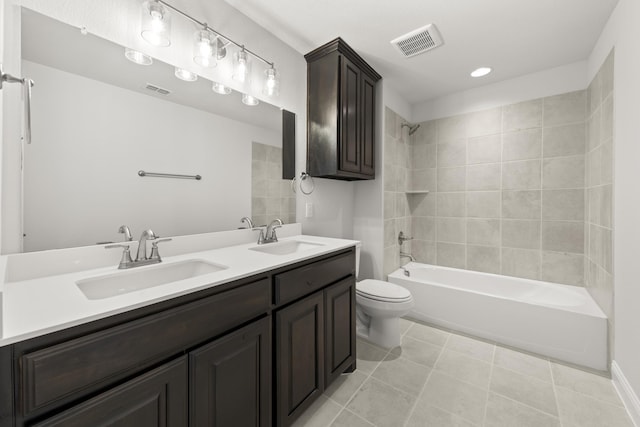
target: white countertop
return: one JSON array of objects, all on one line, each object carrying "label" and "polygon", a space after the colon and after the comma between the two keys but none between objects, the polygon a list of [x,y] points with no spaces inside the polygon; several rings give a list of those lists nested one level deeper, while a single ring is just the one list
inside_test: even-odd
[{"label": "white countertop", "polygon": [[[182,246],[179,254],[173,254],[169,248],[172,242],[164,243],[162,255],[166,252],[170,256],[164,256],[162,265],[185,260],[200,260],[225,266],[224,270],[170,283],[102,299],[89,300],[75,283],[79,280],[114,273],[153,268],[154,265],[125,270],[117,270],[118,262],[113,263],[113,253],[92,251],[99,255],[103,253],[112,265],[37,277],[32,277],[8,272],[6,257],[0,257],[0,271],[5,279],[0,288],[0,294],[2,305],[0,346],[6,345],[128,311],[267,271],[355,245],[357,241],[304,235],[291,235],[297,228],[289,228],[289,237],[281,237],[279,241],[296,240],[317,243],[322,245],[291,254],[275,255],[248,250],[257,246],[255,242],[185,253],[185,242],[177,238],[176,246]],[[30,254],[16,255],[20,264],[38,258]],[[255,237],[256,233],[229,232],[237,235]],[[76,265],[96,265],[93,259],[93,263],[76,261]],[[59,254],[78,249],[58,250]],[[32,265],[33,269],[38,269],[38,265]],[[204,245],[195,245],[200,249]],[[116,250],[119,259],[120,250]]]}]

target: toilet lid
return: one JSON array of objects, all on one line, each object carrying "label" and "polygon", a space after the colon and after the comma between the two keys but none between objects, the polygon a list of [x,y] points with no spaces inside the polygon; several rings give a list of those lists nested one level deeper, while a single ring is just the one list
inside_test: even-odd
[{"label": "toilet lid", "polygon": [[367,279],[356,283],[356,292],[364,297],[381,301],[398,302],[403,302],[411,299],[411,293],[404,287],[391,283],[383,281]]}]

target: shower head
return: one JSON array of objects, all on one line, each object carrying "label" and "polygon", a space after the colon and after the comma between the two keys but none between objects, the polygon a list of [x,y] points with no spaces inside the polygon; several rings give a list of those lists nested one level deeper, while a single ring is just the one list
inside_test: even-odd
[{"label": "shower head", "polygon": [[420,124],[411,124],[407,122],[403,123],[402,123],[401,127],[407,127],[409,132],[409,135],[411,135],[417,131],[417,130],[420,126]]}]

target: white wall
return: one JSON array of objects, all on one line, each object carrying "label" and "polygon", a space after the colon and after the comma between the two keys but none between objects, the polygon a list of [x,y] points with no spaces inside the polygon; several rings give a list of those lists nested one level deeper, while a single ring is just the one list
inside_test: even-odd
[{"label": "white wall", "polygon": [[[120,241],[116,228],[126,223],[136,234],[149,227],[162,235],[180,235],[233,229],[239,226],[239,218],[251,213],[251,142],[281,146],[280,132],[242,123],[209,113],[27,61],[23,61],[23,72],[38,82],[38,92],[33,97],[33,144],[25,146],[24,193],[25,214],[24,219],[25,251],[88,245],[101,241]],[[203,180],[174,180],[137,177],[138,170],[183,174],[200,174]]]},{"label": "white wall", "polygon": [[640,3],[636,0],[620,0],[596,45],[589,59],[589,77],[594,76],[611,48],[615,48],[614,83],[614,260],[615,337],[614,359],[637,397],[640,393],[640,281],[638,271],[638,255],[640,251],[640,192],[637,187],[640,180],[640,170],[637,165],[640,160],[640,128],[638,124],[640,113]]},{"label": "white wall", "polygon": [[412,106],[412,121],[418,123],[434,119],[447,117],[501,106],[538,98],[585,89],[588,85],[587,72],[587,61],[582,61],[542,71],[448,95],[421,103]]}]

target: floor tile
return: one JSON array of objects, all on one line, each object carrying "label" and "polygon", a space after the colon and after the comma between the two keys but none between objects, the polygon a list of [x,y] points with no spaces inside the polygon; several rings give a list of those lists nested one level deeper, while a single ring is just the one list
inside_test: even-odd
[{"label": "floor tile", "polygon": [[565,388],[620,406],[624,406],[618,395],[610,379],[563,365],[552,363],[553,379],[556,386]]},{"label": "floor tile", "polygon": [[342,407],[325,396],[322,395],[294,422],[293,427],[324,427],[329,426],[333,419],[339,414],[342,409]]},{"label": "floor tile", "polygon": [[487,397],[487,391],[469,384],[460,381],[454,378],[434,370],[428,380],[424,390],[418,401],[418,405],[432,405],[459,416],[473,423],[480,424],[483,418],[485,405]]},{"label": "floor tile", "polygon": [[400,318],[399,321],[399,326],[400,334],[401,336],[405,334],[412,326],[414,322],[410,320],[402,318]]},{"label": "floor tile", "polygon": [[348,374],[344,374],[340,376],[325,390],[324,394],[339,404],[343,406],[347,404],[351,398],[364,382],[367,378],[369,376],[358,369],[352,373]]},{"label": "floor tile", "polygon": [[478,359],[473,358],[449,349],[444,349],[437,361],[434,368],[462,381],[470,383],[484,389],[488,389],[491,371],[491,364]]},{"label": "floor tile", "polygon": [[472,357],[483,360],[490,363],[492,362],[495,345],[487,343],[483,341],[477,340],[461,335],[451,334],[446,344],[446,348],[460,352]]},{"label": "floor tile", "polygon": [[390,354],[381,362],[371,376],[384,382],[417,397],[420,393],[431,371],[429,367],[416,363],[402,357],[396,355]]},{"label": "floor tile", "polygon": [[494,364],[501,367],[526,375],[531,376],[543,381],[551,382],[551,370],[549,361],[541,358],[516,351],[507,348],[496,346],[496,350],[494,360]]},{"label": "floor tile", "polygon": [[357,369],[368,374],[374,371],[380,361],[383,360],[387,353],[388,352],[378,347],[359,339],[358,338],[356,347],[357,359]]},{"label": "floor tile", "polygon": [[450,334],[439,329],[418,323],[414,323],[408,331],[407,330],[406,336],[422,341],[428,342],[440,346],[444,346]]},{"label": "floor tile", "polygon": [[604,402],[570,390],[558,387],[556,389],[562,427],[633,427],[633,426],[624,408]]},{"label": "floor tile", "polygon": [[485,422],[484,427],[560,427],[560,422],[558,418],[512,400],[493,393],[489,393]]},{"label": "floor tile", "polygon": [[372,427],[375,426],[352,412],[346,409],[344,409],[338,416],[331,425],[331,427]]},{"label": "floor tile", "polygon": [[418,403],[415,408],[405,427],[473,427],[478,425],[470,422],[461,417],[450,413],[439,408],[434,407],[430,405]]},{"label": "floor tile", "polygon": [[379,427],[395,427],[403,425],[409,414],[409,412],[415,402],[415,398],[399,390],[370,377],[358,391],[346,408]]},{"label": "floor tile", "polygon": [[490,390],[494,392],[548,413],[552,415],[558,415],[553,386],[551,383],[543,381],[495,366],[494,366],[491,379]]},{"label": "floor tile", "polygon": [[425,342],[417,340],[407,336],[403,337],[401,347],[397,347],[392,350],[390,354],[403,357],[417,363],[427,366],[432,367],[435,363],[442,349],[442,347]]}]

